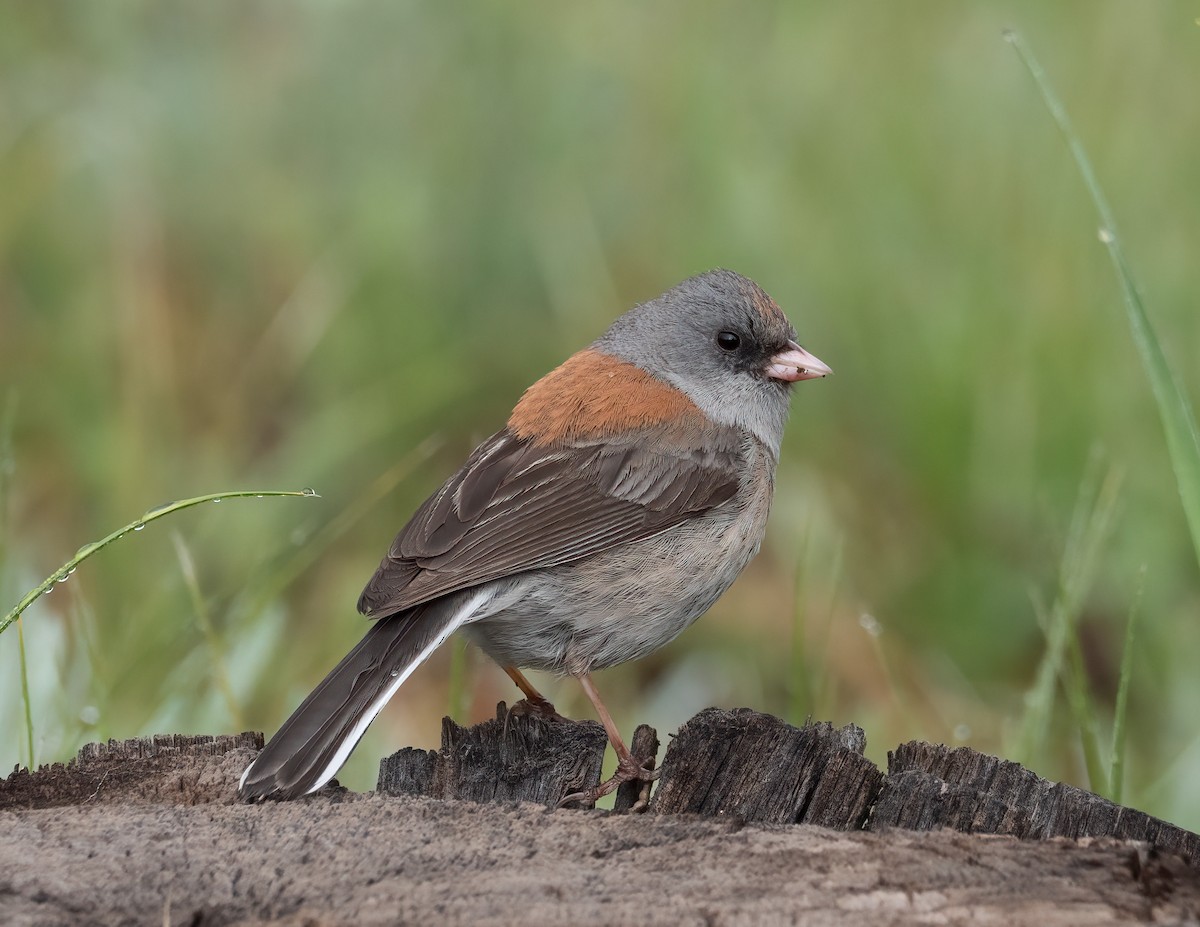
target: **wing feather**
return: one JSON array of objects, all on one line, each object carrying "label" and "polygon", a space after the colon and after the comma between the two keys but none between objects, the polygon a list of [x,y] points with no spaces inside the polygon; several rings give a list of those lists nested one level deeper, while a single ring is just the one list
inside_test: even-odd
[{"label": "wing feather", "polygon": [[378,618],[449,593],[505,576],[579,560],[614,546],[648,537],[730,501],[738,491],[737,458],[743,453],[738,435],[727,429],[713,428],[700,448],[668,445],[652,452],[636,440],[543,448],[504,429],[480,445],[456,474],[426,501],[398,535],[359,600],[360,611]]}]

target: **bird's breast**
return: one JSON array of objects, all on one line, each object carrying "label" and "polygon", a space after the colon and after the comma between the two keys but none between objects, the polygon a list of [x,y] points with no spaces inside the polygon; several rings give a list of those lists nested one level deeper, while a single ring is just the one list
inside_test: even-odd
[{"label": "bird's breast", "polygon": [[705,612],[736,579],[761,546],[773,491],[774,465],[772,456],[756,442],[747,458],[740,491],[729,502],[653,536],[607,550],[580,561],[518,577],[503,609],[466,627],[466,633],[499,663],[577,675],[643,657],[667,644]]}]

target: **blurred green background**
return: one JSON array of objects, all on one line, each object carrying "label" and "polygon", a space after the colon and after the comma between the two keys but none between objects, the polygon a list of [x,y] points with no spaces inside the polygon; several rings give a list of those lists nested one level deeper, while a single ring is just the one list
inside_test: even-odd
[{"label": "blurred green background", "polygon": [[[1130,702],[1127,803],[1200,830],[1200,584],[1152,396],[1134,349],[1092,205],[1034,85],[1000,31],[1021,29],[1061,92],[1111,199],[1158,332],[1190,396],[1200,396],[1200,317],[1194,308],[1200,219],[1200,6],[1189,2],[562,4],[313,2],[4,3],[0,33],[0,405],[13,425],[3,470],[0,612],[77,549],[156,504],[213,490],[316,487],[322,498],[233,501],[183,513],[108,548],[24,615],[37,762],[66,758],[84,741],[157,732],[271,731],[365,629],[354,600],[397,528],[479,440],[500,426],[522,389],[629,308],[694,273],[724,265],[756,278],[790,314],[805,345],[837,370],[834,379],[797,386],[768,540],[760,557],[705,619],[659,654],[597,679],[625,730],[644,719],[664,734],[710,703],[863,725],[873,760],[906,738],[943,741],[1010,755],[1045,642],[1035,603],[1052,600],[1071,515],[1086,474],[1123,473],[1119,503],[1081,619],[1085,667],[1107,726],[1127,615],[1147,567]],[[378,757],[401,745],[436,745],[453,648],[443,648],[382,714],[340,779],[367,789]],[[15,628],[0,639],[0,769],[28,762]],[[1063,708],[1030,766],[1086,786],[1077,732]],[[501,671],[468,652],[468,722],[518,695]],[[575,684],[538,677],[562,711],[591,716]]]}]

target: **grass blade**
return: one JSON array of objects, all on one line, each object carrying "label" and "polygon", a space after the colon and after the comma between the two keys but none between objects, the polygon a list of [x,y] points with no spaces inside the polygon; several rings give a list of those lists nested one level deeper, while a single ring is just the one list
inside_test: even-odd
[{"label": "grass blade", "polygon": [[1128,688],[1132,670],[1133,645],[1136,639],[1136,625],[1145,583],[1146,569],[1144,564],[1139,573],[1139,577],[1127,624],[1119,676],[1119,680],[1114,712],[1109,778],[1109,800],[1120,804],[1123,788]]},{"label": "grass blade", "polygon": [[19,663],[21,688],[24,705],[25,722],[27,739],[28,761],[27,769],[34,770],[34,730],[32,716],[32,708],[29,687],[26,654],[23,636],[23,624],[18,620],[17,625]]},{"label": "grass blade", "polygon": [[1107,248],[1121,286],[1132,334],[1152,389],[1162,422],[1179,493],[1198,562],[1200,562],[1200,436],[1190,404],[1170,366],[1145,310],[1120,243],[1114,216],[1087,155],[1061,102],[1036,58],[1018,33],[1009,30],[1003,36],[1012,44],[1036,83],[1047,107],[1062,132],[1101,220],[1100,238]]},{"label": "grass blade", "polygon": [[201,591],[193,557],[182,535],[173,529],[171,537],[196,619],[209,651],[214,681],[226,704],[227,711],[237,730],[245,729],[245,722],[230,681],[222,643],[214,627]]},{"label": "grass blade", "polygon": [[1101,757],[1099,725],[1093,701],[1076,623],[1069,641],[1068,651],[1069,661],[1066,665],[1063,680],[1069,706],[1079,731],[1081,744],[1090,790],[1098,794],[1108,796],[1110,786],[1107,771]]},{"label": "grass blade", "polygon": [[1046,638],[1046,649],[1034,683],[1026,699],[1026,709],[1016,752],[1021,761],[1031,765],[1043,753],[1053,711],[1056,685],[1061,683],[1080,733],[1090,781],[1094,789],[1105,791],[1107,777],[1100,759],[1098,734],[1077,634],[1078,619],[1095,575],[1100,549],[1108,534],[1123,478],[1119,470],[1112,467],[1102,481],[1098,480],[1099,456],[1093,455],[1080,487],[1061,561],[1056,595],[1048,614],[1041,622]]},{"label": "grass blade", "polygon": [[[0,590],[6,589],[4,570],[7,563],[8,543],[9,507],[12,479],[15,467],[12,436],[15,429],[17,405],[17,392],[11,389],[6,396],[4,413],[0,420]],[[22,625],[18,621],[18,653],[20,684],[23,703],[29,769],[34,769],[34,731],[27,665],[27,658]]]},{"label": "grass blade", "polygon": [[83,561],[108,545],[129,533],[142,530],[149,523],[172,513],[207,502],[218,502],[226,499],[276,497],[292,496],[297,497],[319,497],[313,489],[306,489],[296,491],[239,491],[210,494],[169,503],[147,511],[141,518],[113,532],[99,541],[84,545],[73,557],[22,598],[15,607],[0,620],[0,633],[7,629],[33,602],[53,588],[56,583],[65,581]]}]

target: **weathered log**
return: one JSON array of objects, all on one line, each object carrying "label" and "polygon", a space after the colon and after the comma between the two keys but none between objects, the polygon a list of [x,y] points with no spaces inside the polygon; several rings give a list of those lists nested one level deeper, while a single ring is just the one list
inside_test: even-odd
[{"label": "weathered log", "polygon": [[1200,836],[1144,813],[1114,803],[1085,790],[1070,785],[1048,781],[1016,763],[967,749],[911,741],[890,752],[888,774],[867,828],[877,830],[892,827],[923,831],[944,827],[966,832],[1001,834],[1030,839],[1101,836],[1140,840],[1195,861],[1200,861]]},{"label": "weathered log", "polygon": [[[636,728],[629,746],[632,754],[642,767],[648,770],[654,770],[658,751],[660,745],[655,729],[643,723]],[[624,812],[636,809],[641,811],[645,808],[653,783],[639,780],[631,780],[618,787],[614,804],[614,811]]]},{"label": "weathered log", "polygon": [[1074,927],[1097,924],[1195,924],[1200,905],[1200,872],[1173,857],[1110,840],[1030,842],[941,831],[833,832],[821,828],[756,825],[689,816],[591,814],[553,811],[527,803],[479,804],[338,792],[295,801],[179,807],[145,804],[134,794],[128,803],[0,812],[0,924],[45,927],[69,924],[176,925],[392,925],[401,923],[495,927],[546,925],[636,924],[640,927],[780,924],[867,925],[1000,924],[1006,927]]},{"label": "weathered log", "polygon": [[[214,791],[223,788],[227,776],[235,769],[239,774],[265,742],[261,733],[249,732],[236,735],[188,735],[166,734],[130,740],[86,744],[68,764],[48,764],[34,771],[18,768],[0,783],[0,810],[14,808],[42,808],[109,801],[129,801],[132,797],[145,801],[188,805],[217,800]],[[235,801],[233,791],[226,790],[219,800]]]},{"label": "weathered log", "polygon": [[480,802],[505,801],[529,801],[554,807],[567,795],[597,786],[608,736],[599,722],[544,718],[536,714],[508,710],[502,701],[497,707],[497,717],[467,729],[444,717],[440,751],[420,751],[407,748],[381,760],[377,790],[384,793],[418,795],[442,799],[462,799]]},{"label": "weathered log", "polygon": [[[910,742],[891,752],[886,779],[863,756],[864,740],[861,729],[818,724],[797,728],[758,712],[709,709],[685,724],[669,747],[649,809],[661,815],[685,812],[772,823],[814,823],[840,829],[951,829],[1043,840],[1057,836],[1132,839],[1200,865],[1200,836],[1135,810],[1121,807],[1080,789],[1044,780],[1016,764],[970,750]],[[526,800],[554,807],[566,795],[598,784],[607,739],[600,724],[545,719],[506,710],[501,702],[496,719],[467,729],[445,720],[441,751],[401,750],[381,763],[379,791],[484,802]],[[71,763],[45,766],[32,773],[19,769],[0,783],[0,810],[134,801],[179,805],[236,802],[236,779],[264,742],[260,733],[216,737],[171,735],[85,746]],[[658,746],[655,731],[643,725],[631,743],[635,754],[651,767]],[[628,809],[637,803],[642,784],[630,783],[618,792],[617,809]]]},{"label": "weathered log", "polygon": [[837,731],[828,723],[808,724],[798,729],[772,716],[745,709],[730,711],[710,708],[696,715],[681,728],[670,745],[663,762],[660,782],[650,802],[650,810],[659,814],[682,813],[736,816],[740,820],[770,823],[809,823],[842,830],[861,828],[883,780],[880,771],[862,755],[866,742],[861,730],[852,726]]}]

